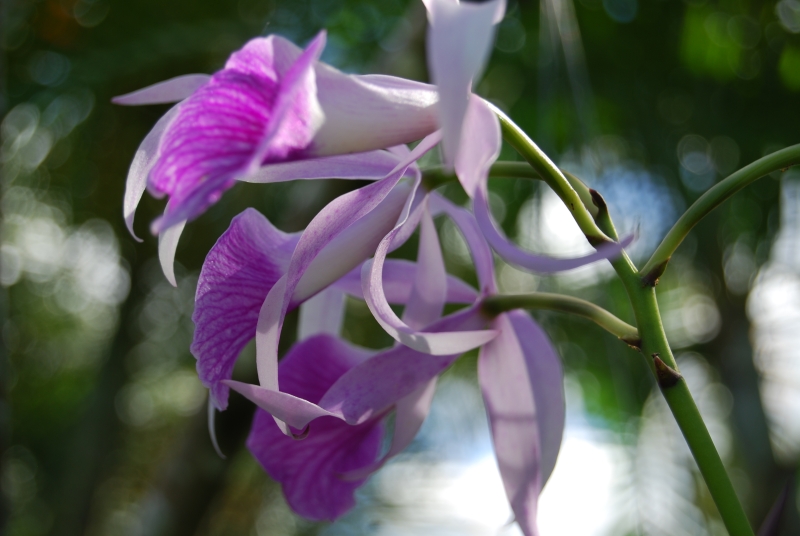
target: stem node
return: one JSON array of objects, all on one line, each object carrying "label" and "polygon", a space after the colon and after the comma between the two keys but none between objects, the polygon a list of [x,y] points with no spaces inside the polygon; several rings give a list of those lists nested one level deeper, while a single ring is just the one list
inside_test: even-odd
[{"label": "stem node", "polygon": [[660,357],[658,353],[653,353],[652,355],[654,362],[658,384],[662,390],[665,390],[673,387],[682,379],[682,375],[665,363]]}]

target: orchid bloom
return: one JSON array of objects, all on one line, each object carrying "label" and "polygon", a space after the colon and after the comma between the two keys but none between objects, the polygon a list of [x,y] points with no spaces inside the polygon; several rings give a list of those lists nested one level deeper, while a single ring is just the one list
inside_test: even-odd
[{"label": "orchid bloom", "polygon": [[[288,502],[296,512],[313,519],[335,519],[354,506],[353,493],[366,477],[411,443],[429,410],[438,376],[463,353],[455,350],[451,355],[428,355],[403,345],[372,355],[337,338],[340,311],[335,294],[344,291],[359,296],[351,281],[337,283],[315,298],[328,303],[327,316],[301,317],[301,331],[308,337],[295,344],[279,365],[281,392],[225,379],[221,383],[233,388],[259,406],[247,445],[268,473],[283,485]],[[409,326],[454,339],[489,322],[498,336],[481,348],[478,373],[501,475],[517,520],[526,535],[536,534],[536,509],[539,493],[554,467],[564,426],[564,400],[561,363],[543,331],[523,311],[513,311],[489,320],[480,309],[481,298],[496,293],[491,251],[471,214],[434,194],[421,203],[411,218],[421,229],[417,264],[403,263],[409,269],[399,286],[396,260],[385,260],[384,285],[385,295],[406,304],[402,320]],[[480,292],[470,291],[464,284],[446,275],[431,214],[443,214],[451,217],[466,239],[478,272]],[[383,420],[393,408],[396,412],[394,436],[389,451],[380,459],[378,446],[384,429]],[[474,302],[471,306],[439,320],[444,302]],[[292,435],[303,440],[298,442],[283,434],[269,414],[289,425]]]}]

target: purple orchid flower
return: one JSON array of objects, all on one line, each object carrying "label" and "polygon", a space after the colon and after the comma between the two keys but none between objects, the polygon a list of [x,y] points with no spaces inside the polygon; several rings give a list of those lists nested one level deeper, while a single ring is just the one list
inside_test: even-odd
[{"label": "purple orchid flower", "polygon": [[[403,344],[372,356],[336,338],[338,321],[317,316],[313,327],[300,328],[311,336],[295,345],[278,367],[282,391],[226,380],[222,381],[260,406],[247,445],[267,472],[282,484],[289,503],[299,514],[315,519],[335,519],[354,506],[353,493],[366,477],[411,443],[428,412],[438,376],[463,353],[454,351],[451,355],[427,355]],[[526,535],[536,535],[536,509],[539,493],[553,470],[564,427],[564,400],[561,363],[543,331],[523,311],[511,311],[489,321],[497,336],[481,348],[478,374],[488,414],[499,467],[516,518]],[[483,327],[489,320],[481,313],[479,297],[496,293],[491,251],[470,213],[433,194],[423,205],[417,220],[421,229],[417,265],[405,264],[415,271],[413,282],[403,281],[404,324],[431,334],[450,334],[451,338]],[[470,292],[446,277],[435,229],[430,216],[434,213],[448,215],[464,235],[476,264],[481,293]],[[383,432],[382,420],[393,408],[396,413],[393,440],[388,453],[379,459],[377,445]],[[474,305],[439,320],[443,304],[454,299],[463,302],[478,298]],[[352,282],[328,290],[316,298],[336,303],[335,293],[352,287]],[[292,436],[305,438],[299,443],[283,434],[276,421],[287,424]],[[383,280],[396,267],[389,258]],[[339,308],[330,309],[335,319]]]},{"label": "purple orchid flower", "polygon": [[[394,77],[346,75],[318,61],[325,44],[325,32],[321,32],[304,51],[279,36],[253,39],[229,58],[224,69],[211,76],[191,75],[176,78],[114,99],[116,103],[133,105],[181,101],[160,120],[140,148],[129,175],[125,212],[130,224],[135,207],[146,185],[153,195],[171,197],[164,215],[152,225],[157,233],[196,217],[217,200],[237,180],[264,181],[259,171],[266,164],[377,150],[420,139],[436,129],[436,91],[431,86]],[[300,166],[300,177],[307,171]]]}]

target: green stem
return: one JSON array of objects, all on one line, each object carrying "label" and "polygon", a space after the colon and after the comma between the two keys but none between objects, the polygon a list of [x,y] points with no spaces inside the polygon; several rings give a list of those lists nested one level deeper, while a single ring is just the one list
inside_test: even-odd
[{"label": "green stem", "polygon": [[641,342],[636,328],[623,321],[608,311],[590,302],[574,297],[559,294],[534,292],[535,293],[498,295],[487,297],[483,303],[484,310],[492,316],[515,309],[544,309],[574,314],[589,319],[595,323],[631,346],[638,348]]},{"label": "green stem", "polygon": [[592,215],[575,189],[561,171],[529,137],[499,109],[494,107],[494,111],[499,118],[504,139],[517,150],[564,202],[582,231],[592,245],[612,241],[597,226]]},{"label": "green stem", "polygon": [[658,383],[664,397],[688,445],[730,536],[753,536],[754,534],[706,426],[696,406],[685,380],[680,374],[666,337],[661,320],[654,287],[643,284],[631,260],[624,254],[612,263],[623,283],[630,298],[642,342],[641,349]]},{"label": "green stem", "polygon": [[[654,285],[644,285],[637,269],[624,250],[622,255],[610,262],[622,281],[631,302],[641,342],[641,350],[678,425],[689,447],[730,536],[755,536],[709,433],[692,397],[685,380],[680,374],[666,337],[659,312]],[[500,119],[505,139],[515,147],[559,195],[571,210],[574,218],[589,239],[599,236],[607,238],[607,234],[615,235],[613,224],[601,196],[595,193],[593,202],[598,208],[597,223],[562,174],[531,140],[501,112],[496,111]]]},{"label": "green stem", "polygon": [[787,168],[793,165],[800,164],[800,145],[795,145],[775,152],[760,159],[737,171],[712,187],[699,198],[692,205],[679,219],[665,237],[641,271],[641,274],[649,284],[654,284],[662,274],[668,262],[673,254],[692,228],[705,216],[735,193],[758,179],[775,171]]}]

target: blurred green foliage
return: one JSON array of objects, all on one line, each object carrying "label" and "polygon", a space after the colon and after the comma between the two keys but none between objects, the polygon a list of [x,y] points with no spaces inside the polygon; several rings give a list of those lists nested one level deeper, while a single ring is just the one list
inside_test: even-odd
[{"label": "blurred green foliage", "polygon": [[[242,446],[253,408],[235,396],[230,410],[218,417],[218,432],[227,460],[215,456],[205,430],[204,393],[195,376],[189,348],[194,284],[205,254],[238,211],[254,205],[285,231],[300,230],[327,201],[355,185],[333,181],[263,186],[241,184],[186,230],[179,249],[178,289],[171,288],[160,274],[147,224],[160,212],[161,203],[145,196],[135,225],[145,243],[135,243],[124,229],[120,211],[125,176],[134,150],[166,107],[112,107],[110,97],[180,74],[217,71],[230,53],[254,36],[276,32],[303,44],[322,27],[330,33],[324,60],[350,72],[382,72],[425,80],[425,14],[420,2],[405,0],[263,0],[213,1],[9,0],[2,4],[2,241],[2,405],[0,409],[3,510],[0,525],[8,535],[146,534],[151,535],[314,534],[327,529],[291,515],[279,493]],[[636,0],[581,0],[540,4],[513,0],[499,29],[495,50],[477,91],[503,108],[556,160],[605,194],[624,231],[640,230],[638,257],[643,260],[684,207],[725,174],[781,146],[796,143],[800,90],[800,4],[795,0],[763,3],[734,0],[640,1]],[[667,331],[688,362],[730,407],[718,422],[733,438],[727,457],[753,520],[759,522],[796,466],[800,437],[785,433],[763,402],[766,370],[755,357],[746,301],[757,270],[769,263],[782,219],[779,207],[781,184],[798,180],[776,175],[752,185],[702,223],[678,252],[659,288]],[[657,414],[652,381],[640,356],[591,324],[554,313],[535,313],[555,342],[566,364],[569,385],[578,386],[589,421],[632,450],[642,449],[649,416]],[[561,247],[571,239],[567,226],[551,228],[540,216],[555,208],[543,188],[533,182],[502,180],[492,182],[494,216],[525,246],[567,255]],[[499,265],[500,286],[509,291],[540,289],[578,294],[632,321],[622,287],[602,269],[542,278]],[[350,302],[345,332],[350,339],[373,348],[391,344],[361,303]],[[475,281],[456,230],[444,221],[440,227],[449,271]],[[685,501],[706,521],[689,533],[714,532],[716,514],[700,483]],[[630,534],[662,534],[645,507]],[[253,348],[248,348],[236,368],[238,378],[254,378]],[[449,374],[456,378],[474,378],[474,355],[465,357]],[[794,496],[782,533],[800,533]],[[371,526],[348,521],[328,533],[366,533]],[[388,508],[373,496],[362,499],[366,510]],[[448,188],[446,194],[463,203],[463,192]],[[413,241],[398,254],[414,255]],[[502,158],[517,158],[505,147]],[[284,332],[293,333],[293,316]]]}]

